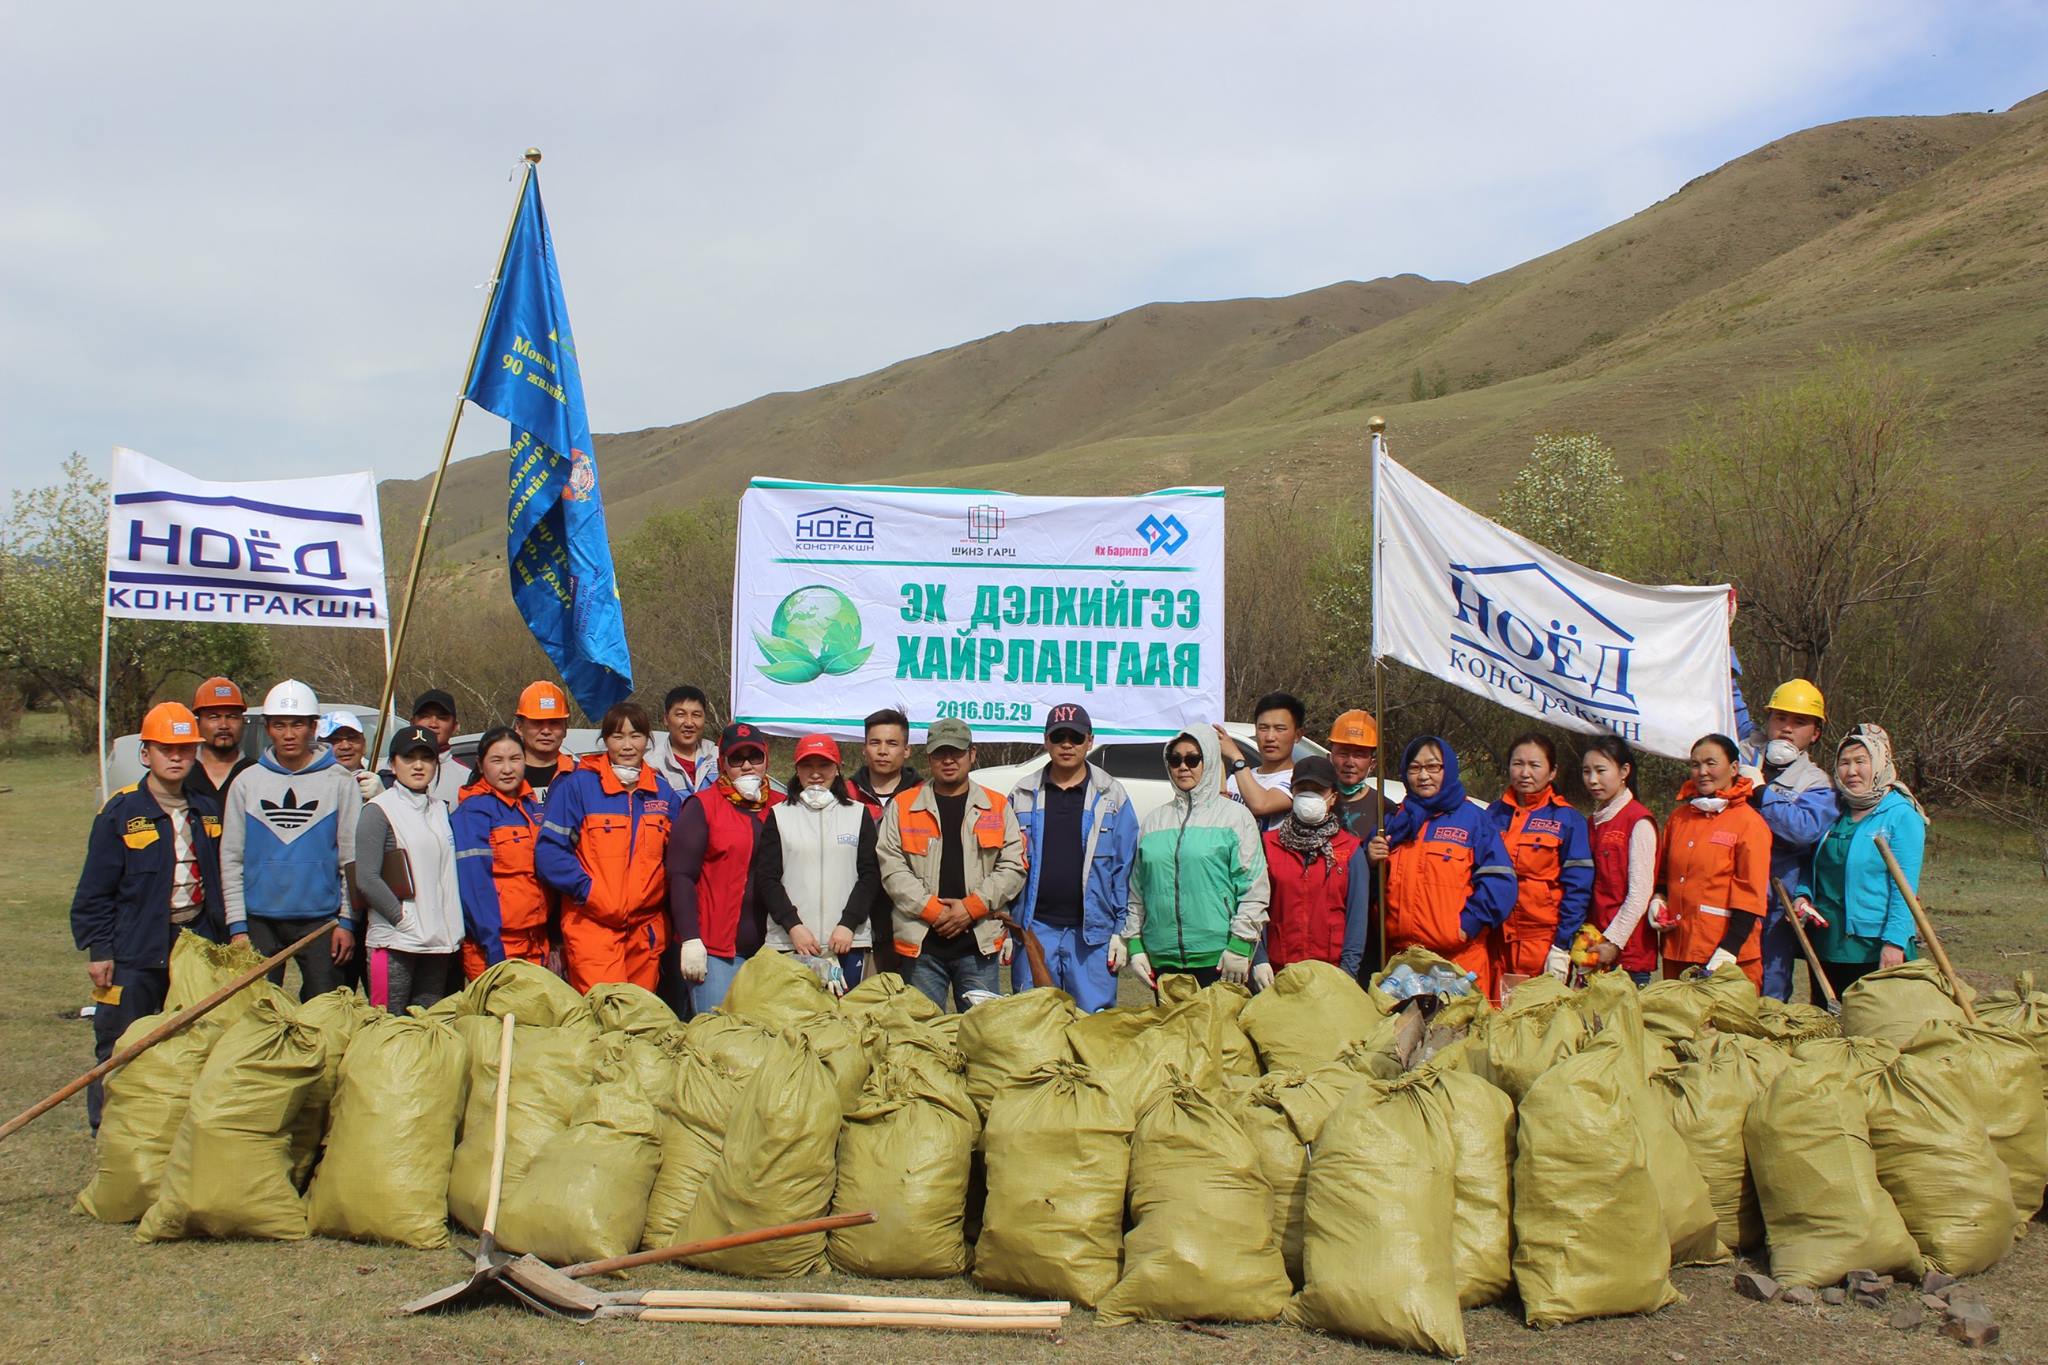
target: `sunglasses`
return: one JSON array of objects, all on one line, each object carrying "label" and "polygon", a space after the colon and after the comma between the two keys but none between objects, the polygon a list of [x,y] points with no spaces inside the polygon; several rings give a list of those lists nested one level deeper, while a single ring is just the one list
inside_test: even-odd
[{"label": "sunglasses", "polygon": [[1195,768],[1201,765],[1202,760],[1199,752],[1176,751],[1168,755],[1166,760],[1168,768]]},{"label": "sunglasses", "polygon": [[1071,731],[1062,730],[1053,732],[1048,738],[1048,742],[1057,745],[1078,745],[1086,742],[1085,736]]}]

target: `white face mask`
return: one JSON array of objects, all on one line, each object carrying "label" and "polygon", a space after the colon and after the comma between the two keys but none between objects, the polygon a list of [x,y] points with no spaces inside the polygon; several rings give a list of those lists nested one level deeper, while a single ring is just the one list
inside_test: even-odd
[{"label": "white face mask", "polygon": [[759,800],[763,790],[763,778],[757,774],[744,774],[733,779],[734,788],[744,800],[751,802]]},{"label": "white face mask", "polygon": [[814,811],[822,811],[834,804],[835,799],[829,787],[805,787],[799,793],[799,799],[806,807]]},{"label": "white face mask", "polygon": [[1329,803],[1327,797],[1318,793],[1302,793],[1293,798],[1293,814],[1300,823],[1310,826],[1321,825],[1329,816]]},{"label": "white face mask", "polygon": [[1800,757],[1800,750],[1792,741],[1783,739],[1770,741],[1765,750],[1765,761],[1768,766],[1779,768],[1788,767]]}]

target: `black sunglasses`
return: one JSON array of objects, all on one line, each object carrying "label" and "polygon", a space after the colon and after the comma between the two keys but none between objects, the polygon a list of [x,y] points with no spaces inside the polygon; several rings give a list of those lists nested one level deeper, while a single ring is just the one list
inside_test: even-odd
[{"label": "black sunglasses", "polygon": [[1199,752],[1175,751],[1167,755],[1166,761],[1168,768],[1195,768],[1201,765],[1202,759]]},{"label": "black sunglasses", "polygon": [[1048,742],[1063,745],[1072,745],[1086,743],[1086,737],[1076,732],[1065,730],[1058,730],[1048,736]]}]

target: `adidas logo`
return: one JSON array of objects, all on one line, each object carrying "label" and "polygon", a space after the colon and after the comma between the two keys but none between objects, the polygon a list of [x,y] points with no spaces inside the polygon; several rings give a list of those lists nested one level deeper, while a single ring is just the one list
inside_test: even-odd
[{"label": "adidas logo", "polygon": [[312,822],[321,805],[317,798],[302,805],[298,804],[293,789],[287,788],[280,803],[263,798],[259,803],[266,821],[284,832],[295,832]]}]

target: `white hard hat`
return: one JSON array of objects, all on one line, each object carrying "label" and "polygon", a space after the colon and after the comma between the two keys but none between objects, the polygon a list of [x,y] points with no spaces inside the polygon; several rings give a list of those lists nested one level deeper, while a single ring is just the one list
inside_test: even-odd
[{"label": "white hard hat", "polygon": [[265,696],[263,708],[266,717],[301,717],[318,718],[320,713],[317,699],[312,689],[300,681],[289,679],[274,685]]}]

